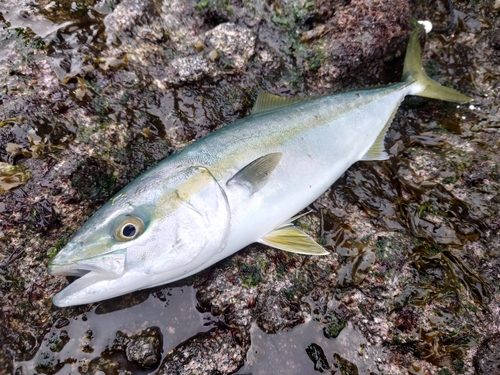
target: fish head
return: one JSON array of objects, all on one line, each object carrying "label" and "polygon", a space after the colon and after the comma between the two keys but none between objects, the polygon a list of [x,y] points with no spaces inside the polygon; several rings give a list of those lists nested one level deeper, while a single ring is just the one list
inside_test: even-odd
[{"label": "fish head", "polygon": [[173,281],[202,269],[216,253],[222,251],[230,227],[230,210],[225,193],[207,167],[189,166],[166,170],[153,168],[127,186],[108,202],[88,220],[49,264],[48,272],[53,275],[83,276],[53,297],[54,305],[67,306],[93,302],[121,295],[132,291]]},{"label": "fish head", "polygon": [[147,244],[147,237],[142,235],[149,230],[154,213],[152,205],[129,205],[123,200],[127,195],[123,193],[116,197],[116,204],[108,202],[85,223],[70,240],[66,245],[51,261],[48,267],[48,272],[53,275],[82,276],[90,271],[94,271],[118,276],[124,273],[127,257],[127,251],[141,245]]}]

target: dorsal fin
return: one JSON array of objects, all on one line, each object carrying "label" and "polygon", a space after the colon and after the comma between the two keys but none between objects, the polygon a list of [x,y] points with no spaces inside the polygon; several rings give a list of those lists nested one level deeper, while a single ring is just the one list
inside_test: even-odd
[{"label": "dorsal fin", "polygon": [[281,159],[283,153],[269,153],[255,160],[236,173],[227,183],[228,186],[235,183],[246,186],[252,194],[259,190],[263,186],[264,186],[273,171]]},{"label": "dorsal fin", "polygon": [[276,95],[272,94],[262,91],[260,91],[257,98],[251,113],[253,115],[269,111],[276,109],[285,107],[293,104],[310,100],[312,98],[286,98]]}]

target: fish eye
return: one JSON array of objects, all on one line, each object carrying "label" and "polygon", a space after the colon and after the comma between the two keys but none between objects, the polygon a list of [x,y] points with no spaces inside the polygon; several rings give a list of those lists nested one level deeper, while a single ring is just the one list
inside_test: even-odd
[{"label": "fish eye", "polygon": [[137,231],[136,226],[133,224],[126,224],[126,225],[122,227],[122,236],[128,238],[134,237]]},{"label": "fish eye", "polygon": [[131,240],[139,236],[143,232],[144,228],[144,224],[142,220],[137,217],[127,216],[121,220],[120,220],[116,226],[115,233],[115,238],[123,242]]}]

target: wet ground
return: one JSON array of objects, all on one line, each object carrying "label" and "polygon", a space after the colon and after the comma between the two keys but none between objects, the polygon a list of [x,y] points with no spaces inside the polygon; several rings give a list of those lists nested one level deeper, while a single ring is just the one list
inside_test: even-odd
[{"label": "wet ground", "polygon": [[424,53],[425,67],[431,77],[476,99],[470,106],[409,97],[398,111],[385,143],[393,158],[384,162],[358,162],[309,208],[313,211],[298,224],[328,248],[330,256],[311,258],[254,245],[187,280],[95,304],[61,309],[52,306],[51,297],[71,280],[46,274],[47,263],[72,235],[106,200],[143,171],[190,142],[248,114],[260,89],[286,96],[309,96],[398,81],[412,18],[428,18],[443,28],[449,21],[446,1],[268,1],[246,2],[219,0],[183,1],[110,0],[17,2],[6,0],[0,6],[0,322],[0,372],[22,374],[126,374],[248,373],[433,374],[493,374],[499,367],[500,302],[499,298],[500,264],[499,84],[500,42],[498,34],[499,1],[455,1],[456,25],[442,34],[429,34]]}]

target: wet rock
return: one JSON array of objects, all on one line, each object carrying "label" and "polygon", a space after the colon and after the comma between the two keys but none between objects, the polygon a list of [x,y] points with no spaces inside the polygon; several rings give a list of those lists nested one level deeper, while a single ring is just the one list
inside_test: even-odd
[{"label": "wet rock", "polygon": [[328,321],[327,322],[327,326],[324,327],[323,332],[325,337],[331,339],[329,338],[334,338],[338,337],[341,331],[345,328],[346,324],[346,322],[338,318],[335,313],[330,313],[330,314],[324,317],[324,320]]},{"label": "wet rock", "polygon": [[86,375],[93,375],[100,372],[107,374],[115,374],[119,373],[120,367],[121,367],[119,362],[113,359],[100,357],[93,358],[88,364],[84,364],[80,369],[79,373]]},{"label": "wet rock", "polygon": [[353,363],[347,360],[341,356],[337,353],[335,353],[333,357],[334,359],[332,366],[333,370],[338,370],[340,374],[341,375],[357,375],[359,374],[357,366]]},{"label": "wet rock", "polygon": [[215,49],[221,54],[226,63],[230,63],[234,68],[241,69],[245,66],[249,58],[253,56],[254,53],[256,36],[253,32],[243,27],[230,23],[223,23],[208,31],[205,36],[206,37],[205,41],[207,45]]},{"label": "wet rock", "polygon": [[156,327],[149,328],[137,335],[131,337],[126,349],[126,355],[128,360],[137,364],[144,368],[148,368],[153,367],[158,364],[161,358],[162,346],[162,338],[161,331]]},{"label": "wet rock", "polygon": [[182,57],[178,58],[172,61],[170,67],[172,69],[170,82],[191,82],[199,80],[207,75],[214,70],[214,69],[205,58],[199,55],[192,55],[194,56]]},{"label": "wet rock", "polygon": [[485,375],[500,374],[500,331],[485,340],[478,349],[476,354],[474,357],[474,367],[478,375]]},{"label": "wet rock", "polygon": [[105,202],[113,195],[116,189],[116,178],[111,168],[105,161],[91,157],[84,160],[77,168],[71,176],[71,181],[73,186],[77,191],[82,199],[100,202]]},{"label": "wet rock", "polygon": [[108,32],[108,41],[117,42],[116,38],[125,39],[131,38],[139,33],[144,26],[152,23],[158,17],[158,13],[154,5],[154,2],[142,0],[126,0],[119,3],[111,13],[104,18],[104,23]]},{"label": "wet rock", "polygon": [[178,346],[168,353],[156,374],[159,375],[184,375],[196,373],[207,373],[228,374],[233,373],[243,366],[245,355],[250,345],[248,332],[231,329],[214,328],[206,333],[201,333]]},{"label": "wet rock", "polygon": [[309,357],[314,364],[314,370],[318,371],[323,373],[330,369],[330,366],[322,348],[318,344],[313,343],[306,348],[306,352]]},{"label": "wet rock", "polygon": [[288,299],[286,295],[270,291],[263,295],[259,295],[257,298],[258,309],[257,310],[257,323],[264,332],[271,333],[275,333],[280,330],[287,328],[292,328],[297,325],[303,323],[305,318],[308,314],[308,309],[307,305]]},{"label": "wet rock", "polygon": [[117,332],[111,346],[106,349],[105,353],[122,353],[127,360],[140,368],[151,368],[157,366],[161,359],[163,341],[163,337],[161,331],[158,327],[150,327],[134,335],[128,335],[120,331]]}]

